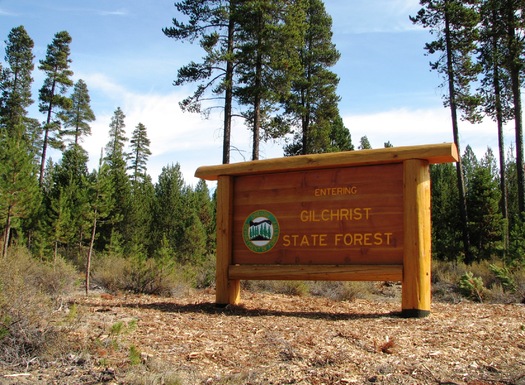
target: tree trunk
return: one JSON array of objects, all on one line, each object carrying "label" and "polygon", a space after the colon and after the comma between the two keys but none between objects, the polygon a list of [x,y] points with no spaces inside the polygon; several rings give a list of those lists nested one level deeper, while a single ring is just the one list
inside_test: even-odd
[{"label": "tree trunk", "polygon": [[452,52],[452,44],[450,36],[450,28],[448,11],[446,8],[445,13],[445,35],[446,43],[447,65],[447,69],[449,92],[449,98],[453,131],[453,138],[454,142],[457,147],[459,155],[458,162],[456,163],[457,183],[459,194],[459,210],[461,218],[463,239],[465,259],[465,263],[469,264],[473,262],[473,258],[470,251],[470,242],[468,228],[468,217],[466,197],[464,178],[462,167],[462,165],[459,138],[458,119],[457,114],[456,96],[454,82],[454,75]]},{"label": "tree trunk", "polygon": [[51,89],[51,94],[47,114],[46,124],[44,126],[44,138],[43,142],[41,160],[39,180],[39,184],[40,188],[43,184],[43,182],[45,167],[46,155],[47,151],[49,136],[49,129],[51,121],[53,106],[53,98],[55,90],[56,83],[54,80]]},{"label": "tree trunk", "polygon": [[97,224],[97,210],[95,210],[94,215],[94,219],[91,236],[89,248],[87,258],[86,264],[85,279],[85,291],[87,297],[89,295],[90,277],[91,261],[94,244],[95,237]]},{"label": "tree trunk", "polygon": [[516,157],[518,193],[518,206],[520,214],[525,212],[525,196],[524,181],[525,183],[524,166],[523,129],[522,125],[521,102],[520,77],[520,70],[514,60],[511,60],[511,78],[513,98],[513,107],[515,127],[516,153]]},{"label": "tree trunk", "polygon": [[[498,147],[500,174],[500,187],[501,195],[500,208],[504,221],[503,236],[504,254],[507,251],[509,243],[508,220],[507,186],[505,167],[505,148],[503,128],[503,116],[501,100],[501,88],[500,83],[499,68],[498,64],[494,60],[493,70],[494,80],[493,78],[497,127],[498,133]],[[493,35],[493,49],[497,50],[497,39],[496,35]],[[496,20],[495,15],[493,20]],[[496,56],[497,52],[493,54]]]},{"label": "tree trunk", "polygon": [[8,212],[4,231],[3,242],[2,253],[2,257],[5,258],[7,257],[8,247],[10,239],[11,221],[11,216],[8,209]]},{"label": "tree trunk", "polygon": [[45,163],[48,144],[49,129],[47,123],[44,127],[44,134],[42,150],[41,158],[40,171],[39,180],[39,184],[40,188],[43,185],[43,181],[45,168]]},{"label": "tree trunk", "polygon": [[260,94],[261,86],[262,68],[262,64],[261,53],[257,52],[256,68],[256,72],[255,87],[256,89],[254,97],[254,105],[253,138],[252,160],[259,160],[260,144],[260,136],[261,116],[261,112],[260,108],[261,100]]},{"label": "tree trunk", "polygon": [[511,85],[513,96],[513,109],[515,125],[516,155],[518,198],[518,207],[521,214],[525,213],[525,190],[524,185],[525,181],[524,158],[522,117],[521,108],[520,75],[521,66],[520,53],[521,55],[520,43],[516,35],[516,30],[518,27],[516,20],[516,6],[511,2],[506,2],[507,18],[507,32],[509,56],[507,66],[508,64],[511,80]]},{"label": "tree trunk", "polygon": [[227,54],[227,58],[225,80],[225,99],[224,122],[223,145],[223,164],[227,164],[230,163],[231,132],[232,107],[233,93],[233,64],[234,36],[235,23],[233,17],[235,10],[235,0],[230,0],[230,13],[228,29]]}]

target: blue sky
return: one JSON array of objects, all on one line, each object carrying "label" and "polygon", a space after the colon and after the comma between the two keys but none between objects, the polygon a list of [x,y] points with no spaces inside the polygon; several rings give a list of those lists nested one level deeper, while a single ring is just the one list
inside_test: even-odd
[{"label": "blue sky", "polygon": [[[172,18],[177,16],[172,0],[0,0],[0,49],[4,55],[4,41],[13,27],[23,25],[34,41],[36,61],[44,58],[47,46],[57,31],[67,30],[72,37],[71,56],[75,80],[82,79],[87,83],[97,120],[91,124],[93,135],[82,144],[90,154],[90,168],[95,167],[102,147],[107,143],[110,119],[117,106],[126,114],[126,128],[129,137],[139,122],[147,126],[152,153],[147,170],[155,181],[163,166],[179,162],[186,182],[194,185],[196,181],[193,176],[195,169],[202,165],[220,164],[222,160],[221,114],[213,115],[207,121],[198,115],[180,112],[178,102],[193,91],[193,86],[173,87],[178,68],[192,60],[198,61],[202,54],[198,46],[179,42],[164,36],[161,29],[171,25]],[[407,16],[415,15],[420,7],[418,0],[327,0],[324,5],[333,19],[333,40],[341,54],[341,59],[333,69],[340,78],[338,93],[341,97],[340,112],[356,146],[365,134],[374,148],[381,148],[387,140],[396,146],[452,142],[452,132],[448,109],[443,108],[439,75],[429,70],[429,57],[424,55],[423,45],[432,38],[428,32],[412,24]],[[469,143],[480,157],[488,146],[497,149],[496,129],[491,121],[475,126],[462,122],[460,127],[461,151]],[[236,149],[231,154],[232,162],[248,160],[250,155],[250,134],[242,122],[234,122],[232,142]],[[283,142],[270,142],[261,146],[261,158],[282,157]],[[43,74],[35,68],[34,77],[34,100],[43,81]],[[512,124],[505,130],[507,145],[514,142]],[[45,119],[34,107],[31,111],[33,118]]]}]

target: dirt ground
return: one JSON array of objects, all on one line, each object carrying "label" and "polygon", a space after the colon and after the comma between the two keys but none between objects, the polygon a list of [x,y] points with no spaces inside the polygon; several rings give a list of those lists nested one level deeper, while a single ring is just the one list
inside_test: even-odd
[{"label": "dirt ground", "polygon": [[406,319],[398,316],[401,306],[399,299],[336,301],[320,297],[303,297],[242,291],[242,306],[215,307],[213,291],[194,291],[171,299],[149,296],[93,294],[88,297],[78,295],[71,299],[74,327],[69,327],[66,344],[75,348],[61,359],[49,362],[37,358],[23,367],[0,367],[0,384],[269,384],[506,384],[525,385],[525,304],[433,303],[431,315],[421,319]]}]

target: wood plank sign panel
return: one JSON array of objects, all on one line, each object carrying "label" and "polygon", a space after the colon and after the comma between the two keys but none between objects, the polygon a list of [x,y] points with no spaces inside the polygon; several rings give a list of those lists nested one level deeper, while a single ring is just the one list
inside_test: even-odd
[{"label": "wood plank sign panel", "polygon": [[251,264],[298,265],[358,265],[367,264],[378,265],[403,264],[403,163],[393,164],[349,167],[239,176],[234,178],[233,193],[235,197],[233,204],[233,248],[232,263],[242,265]]},{"label": "wood plank sign panel", "polygon": [[402,316],[423,317],[430,314],[431,291],[430,285],[431,259],[430,181],[429,164],[458,161],[459,157],[456,146],[452,143],[306,155],[201,167],[194,173],[197,177],[208,180],[217,180],[217,233],[216,300],[217,305],[236,304],[240,301],[240,281],[245,279],[314,280],[398,280],[402,282]]}]

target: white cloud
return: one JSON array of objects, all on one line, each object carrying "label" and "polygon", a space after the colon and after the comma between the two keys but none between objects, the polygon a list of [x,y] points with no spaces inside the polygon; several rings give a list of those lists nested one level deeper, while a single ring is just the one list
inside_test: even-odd
[{"label": "white cloud", "polygon": [[0,16],[16,16],[16,14],[7,10],[0,8]]},{"label": "white cloud", "polygon": [[[349,115],[342,117],[352,136],[352,141],[357,149],[361,137],[367,136],[373,148],[382,148],[385,142],[389,141],[395,146],[435,144],[446,142],[453,142],[451,119],[449,110],[444,108],[428,109],[409,109],[405,108],[364,115]],[[489,146],[495,151],[498,147],[496,125],[488,119],[480,124],[473,124],[463,121],[459,121],[460,149],[462,153],[467,145],[470,145],[478,157],[482,157]],[[507,147],[514,142],[512,126],[507,126],[505,130],[505,142]]]},{"label": "white cloud", "polygon": [[[109,125],[115,109],[120,106],[125,115],[126,133],[129,138],[139,122],[146,126],[151,145],[152,155],[149,160],[148,171],[154,182],[164,166],[180,163],[186,183],[195,184],[194,172],[199,166],[220,164],[222,160],[222,113],[218,112],[212,115],[206,120],[199,115],[181,111],[178,102],[188,95],[188,89],[178,89],[166,94],[155,93],[141,94],[130,90],[100,74],[83,74],[82,78],[89,84],[90,94],[97,93],[97,100],[103,100],[114,105],[104,105],[104,111],[95,112],[98,118],[92,125],[92,136],[85,139],[84,147],[90,153],[90,169],[97,166],[101,148],[105,147],[108,141]],[[354,114],[344,115],[343,119],[351,134],[356,149],[362,136],[367,136],[373,148],[382,148],[388,140],[395,146],[434,144],[453,141],[449,110],[444,108],[426,109],[415,109],[403,108],[367,114]],[[497,150],[497,137],[495,125],[489,120],[482,124],[474,125],[460,121],[461,152],[469,144],[480,158],[489,146]],[[249,161],[251,153],[251,135],[241,121],[235,121],[232,128],[232,141],[231,162]],[[282,157],[283,142],[269,142],[261,145],[261,159]],[[505,129],[507,146],[514,142],[512,126]]]},{"label": "white cloud", "polygon": [[[188,95],[186,90],[177,90],[167,94],[150,93],[140,94],[129,90],[101,74],[83,74],[79,76],[88,84],[91,97],[97,93],[97,100],[102,99],[115,104],[111,106],[104,106],[105,111],[94,111],[98,119],[91,124],[92,135],[84,140],[83,146],[90,155],[89,169],[95,168],[98,164],[101,148],[104,148],[108,141],[109,126],[114,111],[119,106],[126,116],[125,121],[127,138],[131,137],[133,131],[139,122],[146,126],[152,154],[148,164],[148,172],[155,180],[165,165],[180,163],[186,182],[193,184],[197,181],[193,177],[196,168],[203,165],[213,165],[222,163],[222,113],[211,114],[210,119],[204,119],[198,114],[183,112],[177,103]],[[234,123],[232,130],[232,146],[246,152],[245,157],[249,159],[250,137],[249,133],[242,123]],[[271,157],[274,152],[273,145],[263,145],[261,153],[266,157]],[[247,160],[233,150],[231,156],[232,162]]]},{"label": "white cloud", "polygon": [[129,14],[129,11],[125,9],[117,9],[119,10],[109,11],[99,11],[100,15],[105,16],[125,16]]}]

